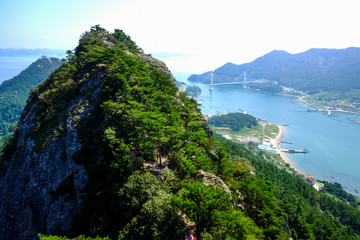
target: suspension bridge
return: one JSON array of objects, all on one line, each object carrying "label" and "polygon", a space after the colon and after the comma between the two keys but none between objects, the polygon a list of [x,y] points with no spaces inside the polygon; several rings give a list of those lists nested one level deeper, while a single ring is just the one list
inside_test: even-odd
[{"label": "suspension bridge", "polygon": [[[243,88],[247,88],[247,83],[259,83],[268,81],[264,79],[260,80],[247,80],[247,76],[246,71],[233,79],[236,80],[231,82],[214,83],[214,77],[215,73],[213,70],[210,75],[204,80],[207,80],[210,76],[210,83],[208,84],[196,84],[199,86],[209,86],[209,90],[211,91],[215,91],[214,90],[213,86],[220,85],[226,85],[239,84],[243,84]],[[224,74],[218,74],[218,73],[215,75],[226,75]],[[236,81],[237,80],[238,79],[242,79],[242,81]],[[232,78],[234,77],[232,76],[231,76]],[[230,76],[229,74],[228,76]]]}]

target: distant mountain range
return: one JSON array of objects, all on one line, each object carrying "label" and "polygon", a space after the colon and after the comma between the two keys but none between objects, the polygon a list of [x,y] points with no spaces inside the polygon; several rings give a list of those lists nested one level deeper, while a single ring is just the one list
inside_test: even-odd
[{"label": "distant mountain range", "polygon": [[[283,86],[293,88],[311,93],[315,93],[321,91],[334,91],[338,92],[347,91],[353,89],[360,89],[360,48],[355,47],[351,47],[346,49],[311,49],[305,52],[295,54],[291,54],[284,51],[275,50],[249,63],[238,65],[231,63],[227,63],[214,71],[214,83],[238,81],[242,81],[245,70],[247,74],[247,80],[253,80],[266,79]],[[191,82],[210,83],[209,77],[211,72],[207,72],[199,75],[191,75],[188,80]]]},{"label": "distant mountain range", "polygon": [[67,51],[60,49],[49,49],[45,48],[41,49],[27,49],[23,48],[19,49],[11,48],[5,48],[7,49],[0,48],[0,56],[9,56],[28,55],[44,55],[48,56],[65,55],[65,52]]}]

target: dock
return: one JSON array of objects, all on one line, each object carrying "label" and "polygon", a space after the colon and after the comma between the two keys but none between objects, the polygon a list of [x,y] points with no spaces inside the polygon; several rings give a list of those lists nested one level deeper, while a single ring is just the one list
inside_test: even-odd
[{"label": "dock", "polygon": [[306,149],[281,149],[282,152],[289,153],[308,153],[308,150]]}]

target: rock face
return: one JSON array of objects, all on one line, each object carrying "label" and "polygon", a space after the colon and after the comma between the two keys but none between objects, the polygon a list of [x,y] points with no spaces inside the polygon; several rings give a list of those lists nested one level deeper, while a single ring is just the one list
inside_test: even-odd
[{"label": "rock face", "polygon": [[0,182],[0,227],[0,239],[28,239],[34,237],[40,232],[50,233],[65,232],[70,228],[71,220],[81,203],[82,198],[87,181],[87,175],[84,167],[75,163],[73,159],[73,154],[80,150],[82,145],[78,136],[74,120],[77,117],[86,117],[86,114],[89,109],[84,109],[75,113],[69,109],[64,131],[63,136],[55,137],[49,141],[43,150],[38,154],[33,151],[34,141],[30,138],[26,139],[27,134],[33,127],[37,118],[34,109],[35,106],[28,106],[23,113],[19,123],[19,135],[17,143],[17,149],[6,167],[7,170]]},{"label": "rock face", "polygon": [[208,173],[202,170],[198,170],[197,173],[199,180],[201,180],[205,185],[210,186],[216,187],[221,189],[231,197],[231,192],[227,185],[222,181],[222,179],[210,173]]},{"label": "rock face", "polygon": [[169,76],[172,81],[175,82],[175,79],[169,70],[166,66],[165,63],[159,60],[143,54],[141,55],[139,55],[139,57],[147,62],[148,66],[153,66],[164,73],[168,76]]},{"label": "rock face", "polygon": [[[34,151],[36,141],[28,135],[33,129],[39,119],[35,111],[40,101],[30,102],[25,108],[19,121],[18,135],[16,145],[16,150],[8,161],[2,163],[1,168],[4,174],[0,180],[0,227],[0,239],[33,239],[38,233],[57,234],[64,233],[70,229],[73,217],[78,211],[84,195],[88,177],[84,166],[74,162],[73,156],[81,149],[82,143],[77,131],[77,120],[86,119],[93,108],[98,103],[97,99],[102,81],[102,76],[100,72],[96,76],[87,80],[80,88],[80,92],[93,92],[86,98],[74,96],[75,101],[67,102],[66,120],[58,124],[63,128],[61,134],[49,135],[50,139],[42,150],[38,152]],[[84,104],[85,101],[92,104]]]}]

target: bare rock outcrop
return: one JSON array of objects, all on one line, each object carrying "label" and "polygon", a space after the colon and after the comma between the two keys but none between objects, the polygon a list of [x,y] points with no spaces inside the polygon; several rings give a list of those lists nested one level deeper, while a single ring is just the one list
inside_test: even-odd
[{"label": "bare rock outcrop", "polygon": [[227,185],[222,181],[222,179],[213,174],[209,173],[206,172],[200,169],[200,170],[197,171],[197,175],[198,177],[205,185],[210,186],[216,187],[221,189],[231,197],[231,192]]}]

